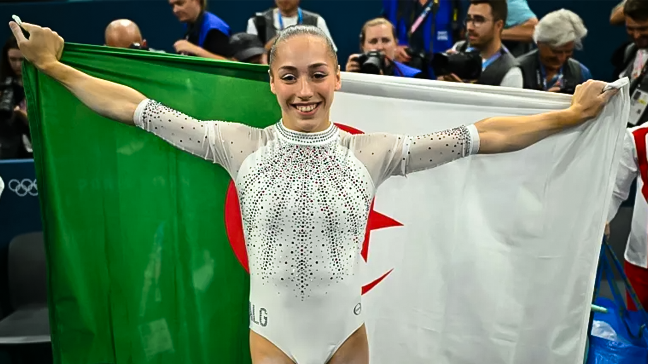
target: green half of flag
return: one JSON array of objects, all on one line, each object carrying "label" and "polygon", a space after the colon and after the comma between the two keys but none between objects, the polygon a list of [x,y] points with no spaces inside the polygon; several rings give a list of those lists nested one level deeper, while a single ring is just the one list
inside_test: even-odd
[{"label": "green half of flag", "polygon": [[[249,363],[248,330],[248,275],[232,251],[225,228],[225,198],[231,179],[221,167],[177,149],[145,131],[100,117],[80,102],[60,84],[26,63],[24,73],[48,260],[50,321],[55,362],[64,364],[117,363]],[[280,110],[269,88],[267,67],[137,51],[67,43],[62,62],[89,74],[135,88],[147,96],[200,119],[215,119],[240,122],[260,128],[279,120]]]}]

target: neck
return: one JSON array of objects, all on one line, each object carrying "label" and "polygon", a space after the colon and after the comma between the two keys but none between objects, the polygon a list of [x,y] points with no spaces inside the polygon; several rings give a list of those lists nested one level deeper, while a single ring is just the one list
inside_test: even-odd
[{"label": "neck", "polygon": [[285,10],[279,9],[279,10],[282,16],[289,17],[297,16],[298,8],[294,8],[289,10]]},{"label": "neck", "polygon": [[498,38],[494,38],[494,39],[485,45],[481,50],[480,54],[484,59],[488,59],[494,55],[498,52],[499,52],[502,46],[501,40]]},{"label": "neck", "polygon": [[202,13],[202,9],[201,11],[196,14],[198,15],[195,15],[189,23],[191,23],[192,24],[196,22]]},{"label": "neck", "polygon": [[549,80],[552,78],[559,72],[560,68],[551,67],[547,67],[547,66],[543,64],[546,74],[546,79]]},{"label": "neck", "polygon": [[327,117],[325,122],[321,122],[316,124],[314,123],[310,125],[306,124],[300,127],[298,124],[293,122],[289,117],[283,116],[281,122],[284,127],[285,128],[291,131],[302,133],[316,133],[321,132],[326,130],[330,127],[331,123]]}]

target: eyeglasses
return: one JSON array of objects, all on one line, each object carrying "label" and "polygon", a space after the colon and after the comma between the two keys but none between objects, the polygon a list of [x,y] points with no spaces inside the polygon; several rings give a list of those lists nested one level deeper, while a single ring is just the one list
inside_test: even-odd
[{"label": "eyeglasses", "polygon": [[478,15],[473,16],[467,15],[464,21],[464,25],[468,25],[468,23],[472,23],[474,27],[478,27],[482,26],[485,22],[492,20],[493,19],[487,19],[482,16]]}]

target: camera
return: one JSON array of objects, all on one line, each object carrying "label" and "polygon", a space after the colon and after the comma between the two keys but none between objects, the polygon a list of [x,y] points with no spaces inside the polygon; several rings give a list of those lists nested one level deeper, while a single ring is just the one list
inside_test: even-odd
[{"label": "camera", "polygon": [[432,67],[436,76],[443,76],[451,74],[454,74],[463,80],[477,80],[481,76],[482,70],[482,59],[480,54],[477,50],[472,52],[445,53],[435,53],[432,60]]},{"label": "camera", "polygon": [[13,111],[16,104],[15,99],[13,83],[13,79],[11,77],[7,77],[0,85],[0,119],[8,119],[13,115]]},{"label": "camera", "polygon": [[360,66],[360,72],[368,74],[379,74],[385,67],[385,55],[378,51],[371,51],[358,56],[357,61]]},{"label": "camera", "polygon": [[560,89],[559,93],[568,94],[573,95],[575,92],[576,84],[567,80],[563,79],[563,83]]},{"label": "camera", "polygon": [[143,50],[149,51],[148,50],[150,49],[146,46],[142,45],[139,43],[134,43],[129,46],[130,49]]}]

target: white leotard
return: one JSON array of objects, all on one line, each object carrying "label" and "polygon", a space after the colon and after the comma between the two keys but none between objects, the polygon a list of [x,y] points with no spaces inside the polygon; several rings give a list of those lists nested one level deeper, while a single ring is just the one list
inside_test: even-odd
[{"label": "white leotard", "polygon": [[318,133],[301,133],[286,129],[281,122],[262,129],[250,127],[243,124],[219,121],[199,121],[152,100],[146,100],[137,107],[134,119],[137,126],[155,134],[178,148],[223,166],[234,180],[238,192],[250,271],[250,328],[270,341],[298,364],[325,364],[345,340],[363,324],[359,272],[360,253],[371,203],[377,187],[389,177],[431,168],[477,152],[479,147],[478,133],[473,125],[414,137],[381,133],[352,135],[332,125],[326,130]]}]

